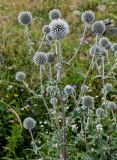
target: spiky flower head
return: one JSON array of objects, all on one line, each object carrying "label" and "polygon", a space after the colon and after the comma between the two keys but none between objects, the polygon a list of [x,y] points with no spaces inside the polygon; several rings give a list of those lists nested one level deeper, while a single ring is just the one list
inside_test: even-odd
[{"label": "spiky flower head", "polygon": [[103,129],[102,125],[101,124],[97,124],[96,126],[97,132],[101,132]]},{"label": "spiky flower head", "polygon": [[84,96],[82,99],[82,105],[88,108],[92,108],[94,106],[94,102],[93,97],[89,96]]},{"label": "spiky flower head", "polygon": [[91,47],[89,53],[90,51],[90,55],[93,56],[94,55],[99,56],[101,53],[101,48],[97,45],[95,45]]},{"label": "spiky flower head", "polygon": [[73,94],[74,90],[74,88],[70,85],[66,85],[64,89],[64,93],[67,95],[69,95]]},{"label": "spiky flower head", "polygon": [[82,85],[81,88],[82,93],[83,92],[87,92],[88,90],[88,86],[86,85]]},{"label": "spiky flower head", "polygon": [[57,98],[53,97],[50,99],[50,103],[53,105],[56,105],[58,102]]},{"label": "spiky flower head", "polygon": [[52,93],[54,88],[52,87],[54,86],[48,86],[46,89],[47,92],[51,94]]},{"label": "spiky flower head", "polygon": [[15,76],[16,80],[21,82],[24,81],[24,80],[26,76],[24,72],[20,71],[18,72],[17,72]]},{"label": "spiky flower head", "polygon": [[47,62],[49,63],[53,63],[55,60],[55,54],[52,52],[48,52],[47,55]]},{"label": "spiky flower head", "polygon": [[108,104],[108,109],[112,111],[115,111],[117,108],[117,107],[116,103],[112,102],[108,102],[107,106]]},{"label": "spiky flower head", "polygon": [[117,51],[117,43],[115,43],[111,45],[111,49],[114,53],[115,52]]},{"label": "spiky flower head", "polygon": [[52,38],[51,34],[47,34],[46,36],[46,40],[50,42],[51,41],[54,39]]},{"label": "spiky flower head", "polygon": [[33,58],[34,63],[37,65],[42,65],[46,63],[47,59],[46,54],[43,52],[41,52],[37,51]]},{"label": "spiky flower head", "polygon": [[114,54],[114,56],[117,60],[117,50]]},{"label": "spiky flower head", "polygon": [[102,117],[104,114],[104,109],[102,108],[97,108],[96,110],[96,114],[98,117]]},{"label": "spiky flower head", "polygon": [[45,35],[48,34],[49,34],[51,29],[50,29],[49,25],[44,25],[42,29],[42,31]]},{"label": "spiky flower head", "polygon": [[108,83],[104,85],[104,92],[108,93],[112,91],[113,89],[113,87],[111,83]]},{"label": "spiky flower head", "polygon": [[36,121],[32,118],[30,117],[28,117],[24,119],[23,124],[24,128],[28,130],[32,130],[35,126],[36,125]]},{"label": "spiky flower head", "polygon": [[54,20],[60,18],[61,16],[61,14],[59,10],[58,9],[54,9],[49,12],[49,16],[50,20]]},{"label": "spiky flower head", "polygon": [[69,26],[67,22],[62,19],[54,19],[56,20],[52,20],[50,24],[49,25],[49,26],[51,29],[50,33],[53,39],[57,39],[58,40],[62,39],[68,35],[69,31]]},{"label": "spiky flower head", "polygon": [[81,18],[82,21],[87,24],[92,24],[95,18],[95,16],[94,12],[93,12],[89,10],[84,12],[83,11]]},{"label": "spiky flower head", "polygon": [[107,48],[109,44],[109,39],[107,37],[103,37],[99,39],[99,45],[104,48]]},{"label": "spiky flower head", "polygon": [[103,21],[95,21],[92,26],[92,32],[95,34],[103,34],[104,33],[106,29],[105,24]]},{"label": "spiky flower head", "polygon": [[28,25],[32,23],[32,14],[28,11],[23,11],[21,12],[20,12],[18,16],[18,20],[21,25]]}]

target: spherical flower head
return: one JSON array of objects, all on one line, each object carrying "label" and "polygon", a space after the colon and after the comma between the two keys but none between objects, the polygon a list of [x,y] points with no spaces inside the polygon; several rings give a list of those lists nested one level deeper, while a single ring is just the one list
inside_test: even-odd
[{"label": "spherical flower head", "polygon": [[111,83],[108,83],[104,85],[104,92],[108,93],[112,91],[113,89],[113,87]]},{"label": "spherical flower head", "polygon": [[90,11],[86,11],[82,13],[81,19],[84,23],[88,24],[92,24],[95,18],[95,16],[94,12],[93,12],[89,10]]},{"label": "spherical flower head", "polygon": [[53,97],[50,99],[50,103],[53,105],[56,105],[58,102],[57,98]]},{"label": "spherical flower head", "polygon": [[107,37],[103,37],[99,39],[99,45],[104,48],[107,48],[109,44],[109,39]]},{"label": "spherical flower head", "polygon": [[45,35],[48,34],[49,34],[51,29],[50,29],[49,25],[44,25],[42,29],[42,31]]},{"label": "spherical flower head", "polygon": [[116,103],[112,102],[108,102],[108,109],[112,111],[115,111],[117,108],[117,107]]},{"label": "spherical flower head", "polygon": [[102,21],[95,21],[92,26],[92,32],[95,34],[103,34],[105,32],[106,28],[105,23]]},{"label": "spherical flower head", "polygon": [[35,126],[36,125],[36,121],[32,118],[30,117],[28,117],[24,119],[23,124],[24,128],[28,130],[32,130]]},{"label": "spherical flower head", "polygon": [[93,97],[89,96],[84,96],[82,99],[82,105],[88,108],[92,108],[94,106],[94,102]]},{"label": "spherical flower head", "polygon": [[96,126],[97,132],[101,132],[103,129],[102,125],[101,124],[97,124]]},{"label": "spherical flower head", "polygon": [[96,114],[98,117],[102,117],[104,114],[104,109],[102,108],[97,108],[96,110]]},{"label": "spherical flower head", "polygon": [[16,80],[21,82],[24,81],[24,80],[26,76],[24,72],[20,71],[18,72],[17,72],[15,76]]},{"label": "spherical flower head", "polygon": [[33,58],[34,63],[37,65],[42,65],[46,63],[47,59],[46,54],[43,52],[41,52],[37,51]]},{"label": "spherical flower head", "polygon": [[47,55],[47,62],[50,63],[54,63],[55,59],[55,54],[52,52],[48,52]]},{"label": "spherical flower head", "polygon": [[108,53],[108,51],[107,50],[103,48],[102,50],[101,48],[101,54],[102,56],[106,56]]},{"label": "spherical flower head", "polygon": [[74,88],[70,85],[66,85],[64,89],[64,93],[67,95],[69,95],[73,94],[74,90]]},{"label": "spherical flower head", "polygon": [[90,51],[90,54],[91,56],[96,55],[97,56],[101,55],[101,48],[97,45],[95,45],[91,47],[89,53]]},{"label": "spherical flower head", "polygon": [[69,26],[67,22],[62,19],[54,19],[56,20],[52,20],[50,24],[49,25],[49,26],[51,29],[50,33],[53,39],[57,39],[58,40],[62,39],[68,35],[69,33]]},{"label": "spherical flower head", "polygon": [[54,86],[48,86],[46,89],[47,92],[51,94],[52,93],[54,88],[52,87]]},{"label": "spherical flower head", "polygon": [[58,9],[54,9],[49,12],[49,16],[50,20],[54,20],[60,18],[61,16],[61,14],[59,10]]},{"label": "spherical flower head", "polygon": [[32,14],[30,12],[26,11],[21,11],[23,12],[20,12],[18,16],[18,20],[21,25],[28,25],[32,23]]},{"label": "spherical flower head", "polygon": [[46,40],[50,42],[54,39],[52,37],[51,34],[47,34],[46,36]]},{"label": "spherical flower head", "polygon": [[88,86],[86,85],[82,85],[81,88],[82,93],[83,92],[87,92],[88,90]]},{"label": "spherical flower head", "polygon": [[117,50],[114,54],[114,56],[117,60]]},{"label": "spherical flower head", "polygon": [[111,49],[114,53],[115,52],[117,51],[117,43],[115,43],[111,45]]}]

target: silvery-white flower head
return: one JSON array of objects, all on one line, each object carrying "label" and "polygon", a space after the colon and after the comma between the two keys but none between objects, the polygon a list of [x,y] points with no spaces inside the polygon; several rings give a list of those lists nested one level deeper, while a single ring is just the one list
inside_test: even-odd
[{"label": "silvery-white flower head", "polygon": [[89,96],[84,96],[82,99],[82,105],[88,108],[92,108],[94,106],[94,102],[93,97]]},{"label": "silvery-white flower head", "polygon": [[58,102],[57,98],[53,97],[50,99],[50,103],[53,105],[56,105]]},{"label": "silvery-white flower head", "polygon": [[93,12],[89,10],[84,12],[83,11],[81,18],[82,21],[87,24],[92,24],[95,18],[95,16],[94,12]]},{"label": "silvery-white flower head", "polygon": [[45,35],[48,34],[49,34],[51,29],[50,29],[49,25],[44,25],[42,29],[42,31]]},{"label": "silvery-white flower head", "polygon": [[23,124],[24,128],[28,130],[30,130],[34,128],[36,124],[36,122],[33,118],[29,117],[28,117],[24,119]]},{"label": "silvery-white flower head", "polygon": [[106,28],[105,23],[102,21],[95,21],[92,26],[92,32],[95,34],[103,34],[105,32]]},{"label": "silvery-white flower head", "polygon": [[82,85],[81,88],[82,93],[83,92],[87,92],[88,90],[88,86],[86,85]]},{"label": "silvery-white flower head", "polygon": [[24,80],[26,76],[24,72],[20,71],[18,72],[17,72],[15,76],[16,80],[21,82],[24,81]]},{"label": "silvery-white flower head", "polygon": [[117,60],[117,50],[114,54],[114,56]]},{"label": "silvery-white flower head", "polygon": [[107,37],[103,37],[99,39],[99,45],[104,48],[107,48],[109,44],[110,41],[109,40]]},{"label": "silvery-white flower head", "polygon": [[117,51],[117,43],[115,43],[111,45],[111,49],[114,53],[115,52]]},{"label": "silvery-white flower head", "polygon": [[52,93],[54,89],[53,86],[48,86],[46,89],[47,92],[51,94]]},{"label": "silvery-white flower head", "polygon": [[104,114],[104,109],[102,108],[97,108],[96,110],[96,114],[98,117],[102,117]]},{"label": "silvery-white flower head", "polygon": [[48,52],[47,55],[47,62],[49,63],[53,63],[55,60],[55,54],[52,52]]},{"label": "silvery-white flower head", "polygon": [[51,29],[50,33],[53,39],[57,39],[58,40],[62,39],[68,35],[69,33],[69,26],[67,22],[62,19],[54,19],[56,20],[52,20],[50,24],[49,25],[49,26]]},{"label": "silvery-white flower head", "polygon": [[27,11],[23,11],[19,13],[18,18],[19,23],[23,25],[28,25],[32,23],[32,14],[29,12]]},{"label": "silvery-white flower head", "polygon": [[61,17],[61,14],[59,10],[58,9],[54,9],[49,12],[49,16],[50,20],[52,20],[57,19]]},{"label": "silvery-white flower head", "polygon": [[117,104],[113,102],[108,102],[108,104],[107,105],[109,110],[113,111],[117,110]]},{"label": "silvery-white flower head", "polygon": [[37,65],[42,65],[46,63],[47,59],[47,57],[45,53],[43,52],[41,52],[37,51],[33,58],[34,63]]},{"label": "silvery-white flower head", "polygon": [[52,37],[51,34],[47,34],[46,36],[46,40],[50,42],[54,39]]},{"label": "silvery-white flower head", "polygon": [[103,131],[103,128],[101,124],[97,124],[96,126],[97,132],[99,132]]},{"label": "silvery-white flower head", "polygon": [[90,51],[90,54],[91,56],[96,55],[97,56],[101,55],[101,48],[97,45],[95,45],[91,47],[89,53]]},{"label": "silvery-white flower head", "polygon": [[113,89],[113,87],[111,83],[107,83],[106,85],[105,83],[103,90],[104,88],[104,92],[108,93],[112,91]]},{"label": "silvery-white flower head", "polygon": [[67,95],[69,95],[73,94],[74,90],[74,88],[70,85],[66,85],[64,89],[64,93]]}]

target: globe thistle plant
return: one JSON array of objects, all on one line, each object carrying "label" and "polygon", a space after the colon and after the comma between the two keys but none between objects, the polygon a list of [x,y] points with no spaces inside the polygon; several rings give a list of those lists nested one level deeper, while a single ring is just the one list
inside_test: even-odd
[{"label": "globe thistle plant", "polygon": [[104,48],[107,48],[109,44],[109,39],[107,37],[103,37],[99,39],[99,45]]},{"label": "globe thistle plant", "polygon": [[37,65],[42,65],[46,63],[47,59],[47,57],[45,53],[43,52],[41,52],[37,51],[33,58],[34,63]]},{"label": "globe thistle plant", "polygon": [[16,73],[15,77],[17,81],[23,82],[26,76],[24,72],[20,71]]},{"label": "globe thistle plant", "polygon": [[91,56],[96,55],[97,56],[101,55],[101,48],[97,45],[95,45],[91,47],[89,53],[90,51],[90,54]]},{"label": "globe thistle plant", "polygon": [[32,23],[32,14],[30,12],[26,11],[21,11],[23,12],[20,12],[18,16],[18,20],[21,25],[28,25]]},{"label": "globe thistle plant", "polygon": [[48,52],[47,55],[47,62],[49,63],[53,63],[55,60],[55,54],[52,52]]},{"label": "globe thistle plant", "polygon": [[48,86],[46,89],[47,92],[51,94],[52,93],[54,88],[52,87],[54,86]]},{"label": "globe thistle plant", "polygon": [[51,29],[50,33],[53,39],[57,39],[58,40],[62,39],[68,35],[69,33],[69,26],[66,21],[65,21],[62,19],[54,19],[56,20],[52,20],[50,24],[49,25],[49,26]]},{"label": "globe thistle plant", "polygon": [[50,103],[53,105],[56,105],[58,102],[57,98],[53,97],[50,99]]},{"label": "globe thistle plant", "polygon": [[46,40],[50,42],[54,39],[52,37],[51,34],[47,34],[46,36]]},{"label": "globe thistle plant", "polygon": [[92,24],[95,18],[95,14],[91,11],[90,10],[88,11],[83,12],[81,17],[82,21],[86,24]]},{"label": "globe thistle plant", "polygon": [[117,110],[117,106],[116,103],[112,102],[108,102],[107,106],[108,104],[108,109],[112,111],[113,111]]},{"label": "globe thistle plant", "polygon": [[89,96],[84,96],[82,99],[82,105],[88,108],[92,108],[94,106],[94,102],[93,97]]},{"label": "globe thistle plant", "polygon": [[66,85],[64,89],[64,93],[67,95],[69,95],[73,94],[74,90],[74,88],[70,85]]},{"label": "globe thistle plant", "polygon": [[86,85],[82,85],[81,88],[82,93],[83,92],[87,92],[88,90],[88,86]]},{"label": "globe thistle plant", "polygon": [[54,9],[49,12],[49,16],[50,20],[54,20],[60,18],[61,16],[61,14],[59,10],[58,9]]},{"label": "globe thistle plant", "polygon": [[98,117],[102,117],[104,114],[104,109],[102,108],[97,108],[96,110],[96,114]]},{"label": "globe thistle plant", "polygon": [[107,56],[108,52],[107,50],[103,48],[102,50],[101,48],[101,55],[103,56]]},{"label": "globe thistle plant", "polygon": [[111,83],[108,83],[104,85],[104,92],[108,93],[112,91],[113,89],[113,87]]},{"label": "globe thistle plant", "polygon": [[42,31],[45,35],[49,34],[51,30],[49,26],[50,25],[44,25],[42,29]]},{"label": "globe thistle plant", "polygon": [[95,21],[92,26],[92,32],[95,34],[103,34],[104,33],[106,29],[105,24],[103,21]]},{"label": "globe thistle plant", "polygon": [[115,43],[111,45],[111,49],[114,53],[115,52],[117,51],[117,43]]},{"label": "globe thistle plant", "polygon": [[36,121],[32,118],[30,117],[28,117],[24,119],[23,124],[24,128],[28,130],[32,130],[35,126],[36,125]]}]

